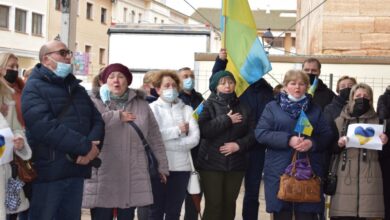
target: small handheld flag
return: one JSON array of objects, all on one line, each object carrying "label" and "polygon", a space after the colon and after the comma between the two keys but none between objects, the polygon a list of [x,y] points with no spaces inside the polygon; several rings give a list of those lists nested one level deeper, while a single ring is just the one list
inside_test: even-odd
[{"label": "small handheld flag", "polygon": [[318,86],[318,77],[315,77],[315,78],[312,85],[310,87],[308,91],[309,94],[313,97],[314,97],[314,94]]},{"label": "small handheld flag", "polygon": [[296,125],[294,131],[300,134],[304,134],[308,136],[311,136],[313,131],[313,128],[308,118],[304,112],[303,110],[302,110],[299,117]]},{"label": "small handheld flag", "polygon": [[202,103],[198,105],[198,107],[194,110],[193,115],[193,116],[195,119],[196,120],[200,119],[199,118],[200,113],[203,111],[203,106],[204,108],[203,101]]}]

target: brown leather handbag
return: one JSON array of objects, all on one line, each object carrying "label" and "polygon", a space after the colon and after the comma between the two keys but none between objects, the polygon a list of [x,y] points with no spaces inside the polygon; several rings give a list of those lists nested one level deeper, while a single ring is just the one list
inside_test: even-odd
[{"label": "brown leather handbag", "polygon": [[30,160],[24,160],[18,156],[19,155],[14,154],[14,161],[13,161],[17,168],[17,176],[18,176],[20,180],[26,183],[32,182],[37,176],[37,174],[33,167],[32,168],[32,164]]},{"label": "brown leather handbag", "polygon": [[[295,151],[292,160],[292,175],[285,173],[280,177],[280,181],[279,190],[277,196],[278,199],[288,202],[296,202],[315,203],[321,201],[321,181],[318,176],[314,175],[309,179],[299,180],[295,177],[296,169],[295,163],[297,159],[297,151]],[[310,165],[310,161],[307,154],[307,160]]]}]

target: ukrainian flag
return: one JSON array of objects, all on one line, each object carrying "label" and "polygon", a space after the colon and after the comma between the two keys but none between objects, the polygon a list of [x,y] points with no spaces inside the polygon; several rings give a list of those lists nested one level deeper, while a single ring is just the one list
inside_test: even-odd
[{"label": "ukrainian flag", "polygon": [[253,83],[257,81],[263,77],[263,75],[270,71],[272,68],[267,56],[259,39],[257,33],[256,24],[255,24],[251,10],[247,0],[223,0],[222,13],[223,17],[221,21],[222,25],[223,37],[222,41],[223,43],[222,47],[226,48],[229,61],[225,70],[232,72],[236,80],[236,93],[238,97]]},{"label": "ukrainian flag", "polygon": [[311,86],[308,91],[308,95],[309,93],[313,98],[315,93],[315,92],[318,86],[318,77],[315,77],[315,78],[312,85]]},{"label": "ukrainian flag", "polygon": [[194,111],[192,116],[198,121],[200,113],[203,111],[203,107],[204,107],[203,103],[204,102],[200,103],[196,109]]},{"label": "ukrainian flag", "polygon": [[298,133],[299,134],[305,134],[303,135],[311,136],[313,131],[313,127],[310,122],[307,116],[304,112],[303,110],[302,110],[299,117],[296,125],[294,131]]}]

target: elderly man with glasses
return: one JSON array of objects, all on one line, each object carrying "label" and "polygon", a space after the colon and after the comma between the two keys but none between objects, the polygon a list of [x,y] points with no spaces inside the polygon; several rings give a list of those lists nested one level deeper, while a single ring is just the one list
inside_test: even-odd
[{"label": "elderly man with glasses", "polygon": [[[22,111],[26,127],[26,134],[33,152],[33,161],[39,177],[33,183],[33,196],[30,206],[29,220],[79,220],[81,216],[81,207],[84,179],[91,177],[91,163],[99,154],[99,147],[104,135],[104,123],[99,113],[91,101],[86,91],[72,73],[72,52],[61,41],[50,41],[41,47],[39,54],[40,63],[35,66],[22,94]],[[74,160],[69,159],[69,155],[73,156]]]}]

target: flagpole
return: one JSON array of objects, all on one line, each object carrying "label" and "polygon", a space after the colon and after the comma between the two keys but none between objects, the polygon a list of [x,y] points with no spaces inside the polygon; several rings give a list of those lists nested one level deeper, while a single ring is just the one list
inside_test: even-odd
[{"label": "flagpole", "polygon": [[226,3],[227,0],[222,0],[222,5],[224,22],[224,28],[223,33],[222,48],[225,49],[226,49],[226,28],[227,30],[226,24],[227,15],[226,17],[227,8],[226,10],[227,5],[227,1]]}]

